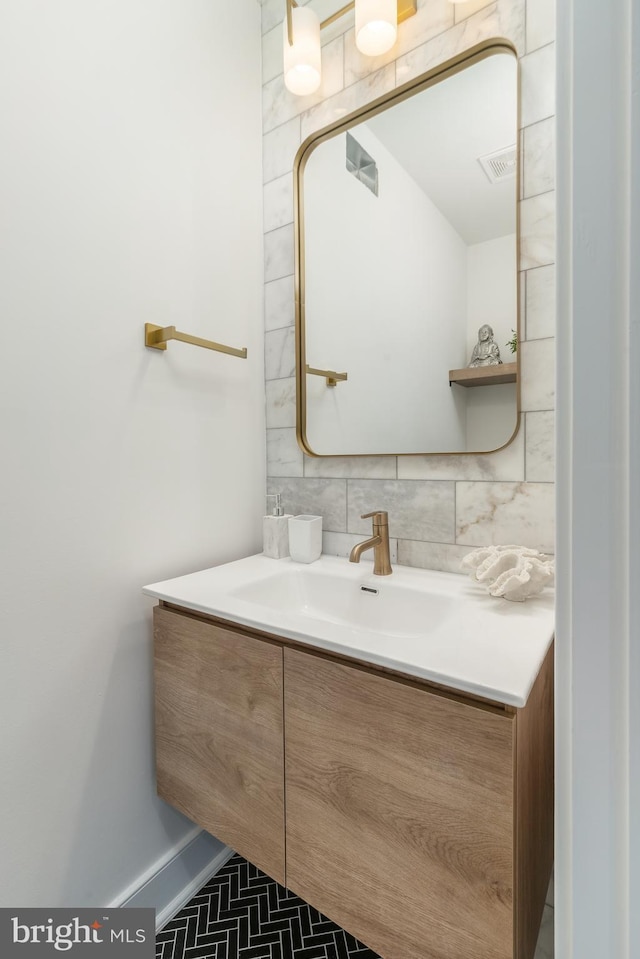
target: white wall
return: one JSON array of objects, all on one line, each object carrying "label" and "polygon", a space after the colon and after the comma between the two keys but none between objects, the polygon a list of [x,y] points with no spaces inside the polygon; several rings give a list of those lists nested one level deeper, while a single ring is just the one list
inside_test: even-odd
[{"label": "white wall", "polygon": [[[465,364],[466,246],[456,231],[365,123],[350,132],[376,162],[379,179],[378,197],[346,170],[346,133],[322,143],[309,157],[304,176],[305,251],[307,264],[322,264],[322,269],[306,269],[306,353],[310,366],[348,372],[349,380],[332,390],[318,377],[308,376],[308,441],[316,453],[348,453],[413,452],[426,449],[465,449],[465,409],[449,386],[448,370]],[[389,416],[390,405],[408,412],[403,418]]]},{"label": "white wall", "polygon": [[478,329],[488,323],[494,331],[494,339],[500,350],[500,356],[503,362],[509,362],[514,358],[506,344],[517,325],[517,240],[515,233],[472,245],[467,248],[468,264],[467,307],[467,354],[469,358],[478,338]]},{"label": "white wall", "polygon": [[[264,488],[260,59],[260,8],[254,0],[223,4],[200,0],[4,0],[0,37],[0,117],[3,145],[0,155],[0,319],[2,330],[0,401],[3,441],[1,484],[0,649],[0,905],[88,905],[109,903],[184,840],[193,827],[154,796],[152,736],[151,604],[139,591],[143,584],[258,551]],[[176,343],[163,355],[143,347],[143,322],[164,324],[250,350],[247,362]]]},{"label": "white wall", "polygon": [[[515,358],[506,344],[517,327],[517,239],[514,234],[468,246],[467,319],[467,358],[463,366],[468,364],[481,326],[488,323],[494,331],[494,340],[498,346],[503,363],[511,363]],[[503,384],[498,386],[467,389],[467,451],[494,450],[509,440],[516,427],[516,384]]]}]

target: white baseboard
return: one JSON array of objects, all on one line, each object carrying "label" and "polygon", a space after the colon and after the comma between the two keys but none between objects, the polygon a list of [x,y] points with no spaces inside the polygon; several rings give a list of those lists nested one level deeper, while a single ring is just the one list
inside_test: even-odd
[{"label": "white baseboard", "polygon": [[112,908],[121,907],[152,878],[177,856],[181,853],[183,849],[202,833],[202,828],[194,824],[191,829],[177,842],[167,850],[142,873],[138,876],[121,891],[116,898],[106,904]]},{"label": "white baseboard", "polygon": [[156,931],[160,930],[224,864],[235,852],[230,848],[204,831],[199,831],[196,835],[141,883],[138,888],[118,904],[127,907],[153,907],[156,911]]}]

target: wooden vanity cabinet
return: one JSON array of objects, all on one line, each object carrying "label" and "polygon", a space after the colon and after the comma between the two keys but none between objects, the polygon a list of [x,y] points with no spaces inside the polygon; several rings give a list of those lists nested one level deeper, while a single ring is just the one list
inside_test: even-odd
[{"label": "wooden vanity cabinet", "polygon": [[287,882],[289,887],[387,959],[511,959],[513,942],[513,717],[460,703],[406,683],[287,649],[285,653],[285,696],[287,820]]},{"label": "wooden vanity cabinet", "polygon": [[[387,959],[533,959],[553,855],[553,654],[551,649],[524,709],[490,703],[283,641],[280,647],[265,637],[160,608],[156,612],[159,794]],[[286,864],[282,829],[284,794],[286,798]]]},{"label": "wooden vanity cabinet", "polygon": [[284,837],[284,787],[282,647],[161,606],[154,608],[154,653],[157,789],[160,797],[184,813],[187,817],[234,849],[280,883],[285,884]]},{"label": "wooden vanity cabinet", "polygon": [[285,648],[285,698],[287,830],[287,885],[387,959],[533,959],[552,859],[553,766],[551,657],[546,663],[530,699],[531,712],[483,703],[300,651]]}]

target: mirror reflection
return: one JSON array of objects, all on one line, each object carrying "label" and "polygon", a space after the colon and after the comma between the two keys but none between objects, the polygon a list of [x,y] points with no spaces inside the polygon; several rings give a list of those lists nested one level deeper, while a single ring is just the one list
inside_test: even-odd
[{"label": "mirror reflection", "polygon": [[298,438],[306,452],[321,455],[477,452],[495,450],[511,440],[518,425],[517,355],[511,351],[518,326],[517,261],[517,65],[514,54],[503,46],[484,50],[435,81],[428,79],[371,115],[323,132],[302,147],[297,162],[298,288]]}]

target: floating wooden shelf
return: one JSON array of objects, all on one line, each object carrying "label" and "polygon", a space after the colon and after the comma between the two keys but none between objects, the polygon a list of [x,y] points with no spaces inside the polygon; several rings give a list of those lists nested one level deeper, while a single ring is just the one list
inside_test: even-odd
[{"label": "floating wooden shelf", "polygon": [[517,362],[490,366],[449,370],[449,378],[450,386],[453,382],[465,387],[471,387],[509,383],[515,383],[517,376]]}]

